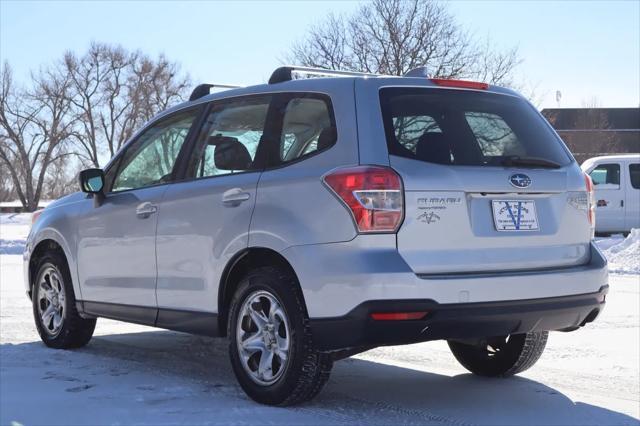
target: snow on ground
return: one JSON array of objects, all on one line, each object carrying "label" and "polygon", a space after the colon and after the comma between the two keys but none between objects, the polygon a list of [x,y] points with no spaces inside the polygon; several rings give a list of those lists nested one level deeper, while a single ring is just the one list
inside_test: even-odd
[{"label": "snow on ground", "polygon": [[22,254],[31,223],[31,213],[22,213],[20,214],[0,214],[0,255],[5,254]]},{"label": "snow on ground", "polygon": [[[452,424],[459,425],[492,424],[537,424],[570,425],[621,424],[640,425],[640,275],[611,275],[607,307],[596,322],[572,333],[551,333],[545,354],[534,367],[518,377],[502,380],[474,377],[458,365],[444,342],[432,342],[400,347],[379,348],[337,363],[327,387],[313,402],[299,407],[279,408],[261,406],[248,399],[236,383],[228,361],[226,341],[160,330],[154,328],[100,319],[93,339],[87,347],[72,351],[51,350],[41,344],[31,318],[31,308],[23,289],[21,255],[5,254],[0,257],[0,424],[104,424]],[[0,216],[0,253],[9,252],[7,241],[17,246],[26,238],[29,220],[25,214],[11,218]],[[599,244],[606,252],[624,241],[600,240]]]}]

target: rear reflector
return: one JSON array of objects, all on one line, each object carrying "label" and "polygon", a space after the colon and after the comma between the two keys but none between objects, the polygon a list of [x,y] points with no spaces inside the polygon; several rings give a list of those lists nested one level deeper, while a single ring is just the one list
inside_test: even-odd
[{"label": "rear reflector", "polygon": [[482,82],[477,82],[460,80],[442,79],[429,79],[435,84],[441,86],[453,87],[473,89],[482,90],[486,90],[489,88],[489,84]]},{"label": "rear reflector", "polygon": [[352,214],[358,231],[362,233],[387,232],[396,232],[402,221],[404,210],[403,190],[401,178],[394,170],[388,167],[376,166],[358,166],[338,169],[323,177],[325,183],[343,202]]},{"label": "rear reflector", "polygon": [[417,312],[383,313],[372,313],[371,318],[375,320],[391,321],[412,320],[418,320],[422,319],[426,316],[428,312]]},{"label": "rear reflector", "polygon": [[587,215],[589,223],[591,227],[591,237],[594,238],[595,234],[595,220],[596,222],[595,214],[595,210],[596,206],[594,185],[591,178],[588,174],[584,173],[585,183],[588,200]]}]

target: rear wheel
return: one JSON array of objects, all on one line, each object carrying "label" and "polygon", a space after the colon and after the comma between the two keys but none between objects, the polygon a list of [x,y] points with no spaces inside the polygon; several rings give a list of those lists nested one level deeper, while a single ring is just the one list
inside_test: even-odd
[{"label": "rear wheel", "polygon": [[332,367],[332,361],[329,356],[315,350],[301,294],[294,276],[287,271],[271,267],[263,267],[256,269],[243,278],[232,300],[229,319],[230,356],[233,369],[237,379],[243,389],[251,398],[260,403],[272,405],[292,405],[306,401],[317,395],[327,381]]},{"label": "rear wheel", "polygon": [[96,323],[96,319],[85,319],[79,316],[76,307],[76,302],[70,275],[66,261],[59,253],[52,252],[46,254],[39,260],[32,284],[32,296],[33,312],[36,326],[41,339],[47,346],[59,349],[78,348],[86,345],[92,337]]},{"label": "rear wheel", "polygon": [[480,344],[475,345],[452,341],[448,342],[451,351],[460,364],[474,374],[491,377],[507,377],[524,371],[534,365],[543,353],[548,337],[548,331],[542,331],[483,339]]}]

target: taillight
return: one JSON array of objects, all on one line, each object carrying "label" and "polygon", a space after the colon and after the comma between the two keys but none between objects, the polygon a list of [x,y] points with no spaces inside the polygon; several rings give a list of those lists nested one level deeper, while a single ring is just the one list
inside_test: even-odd
[{"label": "taillight", "polygon": [[433,78],[429,80],[437,85],[441,86],[452,87],[473,89],[482,90],[488,90],[489,84],[482,82],[467,81],[463,80],[441,79],[437,79]]},{"label": "taillight", "polygon": [[585,182],[587,195],[587,215],[591,229],[591,233],[592,239],[595,235],[595,210],[596,206],[595,199],[595,193],[594,186],[592,180],[588,174],[584,173]]},{"label": "taillight", "polygon": [[341,199],[351,212],[358,230],[363,233],[382,232],[396,232],[402,222],[404,210],[403,205],[403,190],[401,178],[394,170],[388,167],[376,166],[358,166],[347,168],[338,169],[324,176],[323,180],[328,187]]}]

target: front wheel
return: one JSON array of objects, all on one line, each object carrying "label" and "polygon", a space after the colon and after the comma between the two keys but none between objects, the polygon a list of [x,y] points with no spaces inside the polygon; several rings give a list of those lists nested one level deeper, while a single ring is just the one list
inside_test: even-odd
[{"label": "front wheel", "polygon": [[448,342],[451,351],[460,364],[474,374],[489,377],[508,377],[524,371],[534,365],[543,353],[548,337],[548,331],[542,331],[483,339],[479,344],[469,344],[453,341]]},{"label": "front wheel", "polygon": [[271,267],[262,267],[250,272],[241,282],[232,300],[228,334],[230,338],[230,357],[234,373],[243,390],[254,400],[263,404],[284,406],[296,404],[309,400],[318,394],[328,379],[333,364],[329,355],[318,352],[314,348],[301,294],[297,285],[296,279],[290,272]]},{"label": "front wheel", "polygon": [[44,255],[38,263],[32,286],[32,293],[33,313],[36,326],[41,339],[47,346],[58,349],[66,349],[82,347],[88,343],[92,336],[96,325],[96,319],[85,319],[80,316],[76,308],[76,302],[70,275],[66,261],[58,252],[52,252]]}]

